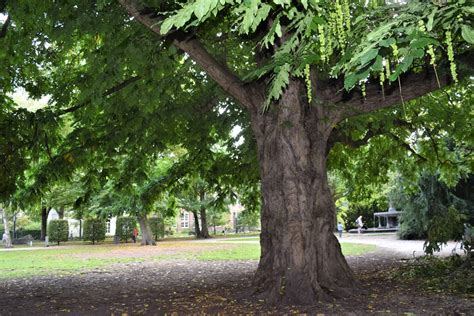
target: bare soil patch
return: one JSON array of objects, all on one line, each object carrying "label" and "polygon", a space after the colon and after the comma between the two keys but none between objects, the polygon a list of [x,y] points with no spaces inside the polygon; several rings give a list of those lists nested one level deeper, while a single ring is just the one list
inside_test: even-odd
[{"label": "bare soil patch", "polygon": [[[468,315],[474,312],[474,301],[472,297],[451,295],[443,292],[438,293],[426,292],[418,288],[416,284],[401,284],[392,280],[389,276],[391,270],[404,263],[399,256],[382,250],[376,253],[347,258],[360,283],[360,290],[352,296],[318,304],[314,306],[269,306],[254,295],[252,283],[253,275],[258,262],[253,260],[245,261],[200,261],[189,259],[155,261],[115,264],[103,269],[97,269],[64,276],[21,278],[0,281],[0,315],[48,315],[55,314],[92,315],[134,315],[138,314],[159,315],[175,313],[182,314],[272,314],[299,313],[339,315],[344,314],[358,315],[375,314],[441,314]],[[138,256],[141,251],[146,253],[165,250],[151,250],[147,247],[140,247],[133,251],[133,256]],[[129,255],[118,251],[115,255]]]}]

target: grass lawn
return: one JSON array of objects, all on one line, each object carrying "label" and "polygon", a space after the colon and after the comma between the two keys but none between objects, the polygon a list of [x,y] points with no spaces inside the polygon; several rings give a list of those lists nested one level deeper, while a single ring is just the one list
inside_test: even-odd
[{"label": "grass lawn", "polygon": [[[60,275],[105,267],[111,264],[115,264],[156,260],[172,260],[193,259],[205,261],[216,260],[258,260],[260,255],[260,247],[258,243],[236,243],[235,238],[233,243],[221,243],[178,241],[159,242],[157,247],[141,247],[137,245],[127,244],[115,245],[111,244],[87,245],[74,245],[69,248],[51,247],[49,249],[8,251],[0,251],[0,279],[55,274]],[[345,255],[358,255],[375,250],[375,246],[369,245],[342,243],[342,250]],[[243,238],[242,241],[259,240],[255,237],[250,238]],[[65,243],[66,247],[71,244]]]},{"label": "grass lawn", "polygon": [[[232,248],[212,251],[204,251],[199,253],[194,256],[196,259],[205,261],[210,260],[258,260],[260,256],[260,244],[238,244],[238,246]],[[370,252],[375,250],[376,246],[372,245],[361,244],[347,243],[341,243],[342,251],[345,256],[360,255],[364,253]],[[245,241],[252,239],[250,238],[245,238]]]}]

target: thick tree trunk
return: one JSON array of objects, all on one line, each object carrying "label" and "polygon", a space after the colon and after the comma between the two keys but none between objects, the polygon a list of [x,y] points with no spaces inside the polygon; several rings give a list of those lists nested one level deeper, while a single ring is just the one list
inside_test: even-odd
[{"label": "thick tree trunk", "polygon": [[47,219],[51,208],[43,207],[41,210],[41,238],[40,238],[43,242],[45,239],[46,234],[47,236]]},{"label": "thick tree trunk", "polygon": [[201,234],[200,226],[199,221],[199,219],[197,211],[192,211],[194,219],[195,233],[195,235],[198,239]]},{"label": "thick tree trunk", "polygon": [[4,236],[3,235],[2,238],[3,241],[3,237],[5,237],[4,243],[4,247],[7,248],[12,248],[12,242],[9,229],[8,218],[7,212],[2,208],[0,208],[0,215],[2,215],[4,228]]},{"label": "thick tree trunk", "polygon": [[320,105],[308,105],[305,96],[305,86],[292,80],[280,102],[266,113],[256,111],[251,114],[252,126],[257,142],[262,185],[263,203],[261,218],[261,257],[256,275],[255,282],[261,295],[270,303],[312,304],[334,296],[345,296],[355,288],[354,276],[341,252],[341,248],[333,232],[335,206],[328,186],[326,170],[326,154],[327,142],[332,129],[331,117],[325,114],[325,108]]},{"label": "thick tree trunk", "polygon": [[142,216],[138,216],[138,221],[140,226],[142,237],[141,241],[141,245],[156,245],[156,243],[153,237],[152,231],[147,218],[146,215],[140,215]]},{"label": "thick tree trunk", "polygon": [[64,219],[64,213],[65,211],[63,207],[61,207],[61,209],[60,207],[58,211],[57,211],[59,219],[62,219],[60,220]]},{"label": "thick tree trunk", "polygon": [[208,228],[207,221],[206,211],[205,209],[201,209],[200,211],[201,225],[201,230],[199,236],[199,238],[208,238],[210,237]]},{"label": "thick tree trunk", "polygon": [[[207,221],[206,209],[203,207],[202,206],[200,210],[201,226],[201,231],[199,235],[199,238],[210,238]],[[205,193],[201,191],[200,198],[201,203],[203,203],[205,198]]]}]

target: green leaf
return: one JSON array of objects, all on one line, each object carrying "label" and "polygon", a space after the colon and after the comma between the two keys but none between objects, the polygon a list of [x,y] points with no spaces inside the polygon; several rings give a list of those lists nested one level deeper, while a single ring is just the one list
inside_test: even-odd
[{"label": "green leaf", "polygon": [[379,46],[384,47],[388,47],[396,42],[394,38],[390,38],[382,40],[379,44]]},{"label": "green leaf", "polygon": [[439,42],[434,39],[425,37],[421,37],[423,38],[415,38],[415,39],[411,41],[410,46],[413,48],[423,48],[429,45],[430,44],[435,45],[439,45]]},{"label": "green leaf", "polygon": [[361,65],[365,65],[368,63],[378,55],[379,49],[376,49],[375,48],[368,50],[360,59],[360,63]]},{"label": "green leaf", "polygon": [[274,100],[278,100],[283,92],[283,90],[287,85],[289,82],[290,64],[286,63],[280,67],[278,67],[276,75],[272,82],[270,91],[268,99],[268,101]]},{"label": "green leaf", "polygon": [[462,30],[462,36],[466,42],[471,43],[469,44],[474,44],[474,29],[470,26],[465,24],[461,26]]},{"label": "green leaf", "polygon": [[278,21],[275,28],[275,32],[277,35],[277,36],[281,38],[282,36],[282,32],[280,22]]},{"label": "green leaf", "polygon": [[463,7],[463,10],[469,14],[474,14],[474,6],[470,6],[466,7]]},{"label": "green leaf", "polygon": [[428,17],[428,23],[427,21],[426,27],[427,31],[431,31],[433,27],[434,19],[435,14],[437,13],[438,9],[436,6],[435,8],[430,14]]},{"label": "green leaf", "polygon": [[402,72],[406,72],[409,68],[413,62],[413,56],[409,55],[407,56],[406,56],[400,64],[400,68]]},{"label": "green leaf", "polygon": [[346,90],[350,90],[354,86],[357,81],[357,78],[355,73],[352,73],[350,74],[344,78],[344,87]]},{"label": "green leaf", "polygon": [[385,24],[384,24],[378,28],[371,32],[367,35],[367,40],[370,41],[379,40],[377,39],[385,37],[384,35],[390,31],[390,29],[398,23],[398,21],[392,21],[392,22]]},{"label": "green leaf", "polygon": [[210,10],[211,1],[207,0],[203,0],[205,1],[199,1],[195,3],[194,8],[194,13],[200,22],[202,19]]}]

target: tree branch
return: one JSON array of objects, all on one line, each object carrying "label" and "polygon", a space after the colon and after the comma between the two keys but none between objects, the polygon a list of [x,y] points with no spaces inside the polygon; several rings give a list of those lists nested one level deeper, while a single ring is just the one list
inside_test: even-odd
[{"label": "tree branch", "polygon": [[[367,97],[365,100],[357,90],[353,90],[346,94],[340,93],[331,100],[326,100],[337,105],[334,110],[336,113],[336,123],[344,119],[350,117],[372,112],[376,110],[393,106],[402,103],[398,82],[393,82],[390,86],[386,86],[383,94],[377,79],[366,85],[366,93]],[[415,73],[411,72],[400,75],[401,89],[404,102],[417,98],[439,89],[438,83],[433,70],[429,67],[425,72]],[[474,73],[474,51],[471,50],[456,58],[457,63],[462,64],[466,67],[466,71],[461,75],[468,77]],[[449,73],[449,64],[446,64],[439,68],[439,74],[444,73],[445,75],[440,76],[439,81],[442,88],[452,83]]]},{"label": "tree branch", "polygon": [[[113,87],[105,91],[102,95],[102,97],[106,97],[123,89],[129,85],[141,79],[141,77],[139,76],[133,76],[129,78],[120,83]],[[59,111],[58,115],[62,115],[73,112],[87,105],[92,101],[90,100],[86,100],[86,101],[60,111]]]},{"label": "tree branch", "polygon": [[10,15],[9,15],[5,21],[0,31],[0,38],[4,38],[6,36],[7,30],[9,26],[11,20]]},{"label": "tree branch", "polygon": [[[226,67],[218,62],[202,45],[196,37],[180,32],[176,32],[171,38],[174,45],[186,53],[225,91],[247,108],[253,108],[261,102],[253,100],[252,95],[249,91],[250,88]],[[143,10],[140,10],[139,1],[135,0],[119,0],[120,4],[125,8],[127,12],[139,22],[155,33],[161,36],[160,30],[159,19],[155,17]]]},{"label": "tree branch", "polygon": [[416,156],[421,160],[426,162],[428,159],[422,156],[413,149],[410,145],[406,143],[396,135],[392,133],[387,134],[393,139],[398,142],[401,146]]}]

